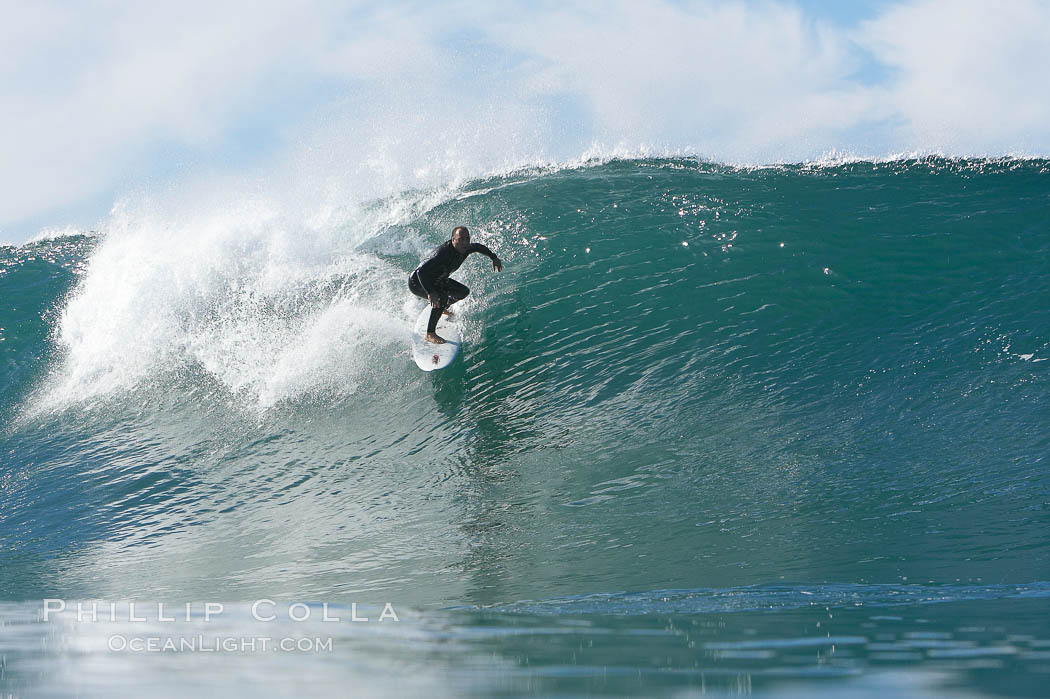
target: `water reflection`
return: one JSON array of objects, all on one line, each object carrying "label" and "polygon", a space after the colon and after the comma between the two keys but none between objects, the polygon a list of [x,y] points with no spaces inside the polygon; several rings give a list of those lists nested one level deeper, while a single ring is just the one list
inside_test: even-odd
[{"label": "water reflection", "polygon": [[[553,603],[554,612],[465,609],[424,612],[401,608],[398,621],[378,622],[379,608],[357,609],[370,622],[351,622],[348,605],[333,605],[328,612],[342,620],[326,624],[316,603],[307,622],[290,621],[284,604],[273,623],[254,620],[247,605],[226,605],[221,616],[205,623],[199,609],[189,622],[176,613],[174,622],[162,622],[146,607],[147,622],[132,624],[119,612],[117,621],[79,622],[71,609],[42,624],[39,604],[0,604],[0,686],[15,693],[68,695],[74,692],[132,696],[148,687],[161,696],[184,695],[199,677],[207,677],[211,691],[227,695],[277,696],[288,689],[286,673],[292,668],[313,696],[343,696],[348,686],[373,695],[423,691],[436,697],[470,694],[679,694],[682,690],[770,695],[931,696],[972,695],[973,689],[990,695],[1042,696],[1050,663],[1046,599],[1018,597],[895,606],[879,600],[870,589],[857,607],[829,607],[821,603],[794,609],[683,613],[613,613],[615,599],[575,601],[573,613]],[[115,634],[139,637],[253,637],[331,639],[331,650],[272,653],[240,650],[230,653],[113,651],[110,641]],[[732,591],[697,591],[692,595],[715,606],[731,597]],[[769,599],[788,601],[781,590]],[[791,604],[803,602],[798,589]]]}]

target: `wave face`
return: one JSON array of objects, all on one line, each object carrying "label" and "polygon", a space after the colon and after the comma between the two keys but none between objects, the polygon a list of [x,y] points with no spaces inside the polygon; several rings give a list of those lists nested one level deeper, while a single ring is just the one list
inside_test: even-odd
[{"label": "wave face", "polygon": [[[616,161],[485,179],[448,191],[407,194],[354,209],[296,218],[259,202],[221,213],[158,221],[142,214],[119,213],[100,237],[58,237],[0,251],[3,494],[0,512],[0,589],[6,599],[70,598],[390,600],[419,608],[496,605],[622,591],[734,589],[751,585],[851,584],[1010,585],[1050,580],[1047,454],[1050,450],[1049,162],[1038,160],[897,160],[743,169],[681,159]],[[462,309],[466,345],[452,368],[427,376],[410,362],[409,331],[420,306],[404,282],[422,255],[461,223],[505,260],[501,275],[473,256],[456,275],[473,290]]]}]

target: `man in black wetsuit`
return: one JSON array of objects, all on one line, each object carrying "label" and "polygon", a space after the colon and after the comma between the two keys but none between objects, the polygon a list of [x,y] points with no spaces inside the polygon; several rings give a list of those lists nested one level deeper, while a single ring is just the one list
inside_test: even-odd
[{"label": "man in black wetsuit", "polygon": [[468,296],[470,292],[469,287],[449,278],[450,274],[456,271],[470,254],[477,252],[485,255],[491,259],[494,271],[500,272],[503,266],[497,255],[483,245],[470,242],[470,234],[466,227],[460,226],[454,229],[451,239],[435,249],[430,258],[421,263],[409,277],[409,289],[413,294],[429,301],[432,308],[425,339],[433,343],[444,344],[445,340],[436,334],[436,326],[441,314],[451,315],[450,306]]}]

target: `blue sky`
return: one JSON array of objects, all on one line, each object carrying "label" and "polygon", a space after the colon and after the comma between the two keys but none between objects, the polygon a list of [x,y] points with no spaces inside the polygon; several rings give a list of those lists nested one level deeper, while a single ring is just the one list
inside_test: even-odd
[{"label": "blue sky", "polygon": [[297,3],[251,1],[79,4],[56,1],[6,4],[0,34],[0,242],[20,243],[48,228],[104,229],[113,203],[175,192],[190,206],[197,195],[220,203],[225,192],[296,190],[300,199],[312,192],[357,201],[536,162],[562,162],[588,155],[689,152],[728,162],[754,163],[811,160],[832,152],[874,157],[915,152],[954,155],[1046,155],[1050,150],[1050,89],[1043,73],[1050,60],[1050,3],[1026,0],[991,3],[973,0],[691,2],[550,2],[350,3],[322,0]]}]

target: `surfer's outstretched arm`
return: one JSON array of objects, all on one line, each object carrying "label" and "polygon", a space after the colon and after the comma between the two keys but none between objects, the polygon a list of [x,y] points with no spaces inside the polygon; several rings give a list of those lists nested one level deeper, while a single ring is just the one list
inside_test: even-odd
[{"label": "surfer's outstretched arm", "polygon": [[486,255],[492,262],[493,270],[499,273],[502,269],[502,264],[497,255],[485,246],[479,243],[472,243],[470,251],[473,252],[477,252]]}]

